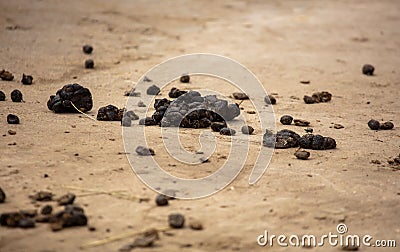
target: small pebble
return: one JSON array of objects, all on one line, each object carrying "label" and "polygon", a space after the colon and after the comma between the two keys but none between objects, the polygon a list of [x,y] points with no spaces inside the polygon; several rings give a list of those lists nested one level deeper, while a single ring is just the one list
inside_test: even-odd
[{"label": "small pebble", "polygon": [[159,206],[167,206],[169,204],[168,200],[168,196],[162,195],[164,194],[160,194],[156,197],[155,201],[158,207]]},{"label": "small pebble", "polygon": [[247,95],[247,94],[239,92],[236,92],[232,94],[233,97],[238,100],[248,100],[249,98]]},{"label": "small pebble", "polygon": [[41,212],[42,215],[50,215],[52,213],[53,209],[54,208],[50,205],[46,205],[42,207]]},{"label": "small pebble", "polygon": [[146,156],[155,155],[155,153],[153,149],[144,147],[142,146],[138,146],[136,149],[136,153],[141,156]]},{"label": "small pebble", "polygon": [[294,119],[294,122],[295,126],[307,127],[310,123],[310,122],[305,120],[299,119]]},{"label": "small pebble", "polygon": [[295,152],[294,155],[299,159],[303,160],[307,160],[310,156],[310,152],[303,150],[299,150]]},{"label": "small pebble", "polygon": [[313,133],[313,128],[308,128],[304,129],[305,132],[308,133]]},{"label": "small pebble", "polygon": [[333,127],[336,129],[340,129],[344,128],[344,126],[340,124],[335,123]]},{"label": "small pebble", "polygon": [[362,68],[362,73],[365,75],[372,76],[374,74],[374,70],[375,70],[374,66],[373,66],[369,64],[365,64]]},{"label": "small pebble", "polygon": [[254,128],[253,127],[244,125],[245,126],[242,126],[241,130],[243,134],[247,134],[250,135],[254,132]]},{"label": "small pebble", "polygon": [[132,123],[132,121],[130,117],[126,116],[124,116],[121,121],[121,125],[124,127],[130,127]]},{"label": "small pebble", "polygon": [[93,47],[90,45],[84,45],[82,48],[83,52],[86,54],[91,54],[93,50]]},{"label": "small pebble", "polygon": [[290,125],[292,123],[293,119],[293,117],[289,115],[284,115],[280,118],[280,122],[284,125]]},{"label": "small pebble", "polygon": [[84,64],[85,68],[88,69],[93,69],[94,67],[94,61],[91,59],[87,59]]},{"label": "small pebble", "polygon": [[143,101],[139,101],[137,105],[139,107],[146,107],[146,106]]},{"label": "small pebble", "polygon": [[181,214],[170,214],[168,217],[168,222],[170,227],[178,229],[183,227],[185,222],[185,219],[183,215]]},{"label": "small pebble", "polygon": [[236,134],[236,131],[234,129],[226,128],[227,127],[223,128],[220,130],[220,133],[221,135],[225,135],[232,136]]},{"label": "small pebble", "polygon": [[75,194],[71,193],[68,193],[60,197],[57,201],[59,205],[68,205],[73,204],[74,201],[76,197]]},{"label": "small pebble", "polygon": [[2,91],[0,91],[0,101],[5,101],[6,96],[4,92]]},{"label": "small pebble", "polygon": [[264,100],[266,104],[271,105],[277,104],[276,103],[276,98],[273,96],[271,95],[267,95],[269,96],[265,96]]},{"label": "small pebble", "polygon": [[22,84],[27,85],[31,85],[33,81],[33,77],[31,75],[27,75],[23,74],[21,81]]},{"label": "small pebble", "polygon": [[216,132],[220,132],[222,128],[225,128],[227,126],[225,122],[213,122],[211,125],[211,127],[212,131]]},{"label": "small pebble", "polygon": [[156,95],[160,93],[160,88],[155,85],[153,85],[149,87],[146,92],[148,95]]},{"label": "small pebble", "polygon": [[190,81],[190,76],[188,75],[182,75],[180,78],[180,82],[185,83],[189,83]]},{"label": "small pebble", "polygon": [[23,98],[23,96],[21,92],[22,91],[20,91],[16,89],[12,91],[11,94],[11,98],[13,102],[22,102]]},{"label": "small pebble", "polygon": [[368,120],[368,125],[371,130],[378,130],[380,129],[380,125],[379,121],[372,119],[369,121]]},{"label": "small pebble", "polygon": [[8,134],[11,135],[16,135],[16,131],[12,130],[8,130]]},{"label": "small pebble", "polygon": [[18,117],[18,116],[11,114],[10,113],[7,117],[7,120],[8,124],[19,124],[20,122],[19,118]]},{"label": "small pebble", "polygon": [[201,222],[196,220],[193,220],[189,223],[189,227],[193,230],[203,230],[203,226]]},{"label": "small pebble", "polygon": [[31,218],[27,218],[19,220],[18,225],[18,227],[23,228],[34,228],[35,226],[35,220]]}]

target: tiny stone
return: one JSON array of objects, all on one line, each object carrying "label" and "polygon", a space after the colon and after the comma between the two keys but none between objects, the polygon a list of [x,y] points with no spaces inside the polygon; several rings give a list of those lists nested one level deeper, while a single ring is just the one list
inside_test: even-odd
[{"label": "tiny stone", "polygon": [[21,81],[22,84],[27,85],[31,85],[33,81],[33,77],[31,75],[27,75],[23,74]]},{"label": "tiny stone", "polygon": [[368,125],[371,130],[378,130],[380,129],[380,125],[379,121],[372,119],[369,121],[368,120]]},{"label": "tiny stone", "polygon": [[18,116],[12,114],[8,114],[10,115],[7,115],[7,120],[8,124],[19,124],[20,122],[19,118],[18,117]]},{"label": "tiny stone", "polygon": [[73,204],[74,201],[76,196],[74,196],[76,195],[72,193],[68,193],[62,196],[57,200],[59,205],[68,205]]},{"label": "tiny stone", "polygon": [[271,105],[277,104],[276,103],[276,98],[273,96],[271,95],[267,95],[269,96],[265,96],[264,100],[266,104]]},{"label": "tiny stone", "polygon": [[336,124],[335,122],[334,127],[336,129],[340,129],[344,128],[344,126],[340,124]]},{"label": "tiny stone", "polygon": [[153,149],[144,147],[142,146],[138,146],[136,149],[136,153],[141,156],[146,156],[155,155],[155,153]]},{"label": "tiny stone", "polygon": [[11,135],[16,135],[16,131],[12,130],[8,130],[8,134]]},{"label": "tiny stone", "polygon": [[190,222],[189,225],[192,230],[203,230],[203,226],[201,222],[196,220],[194,220]]},{"label": "tiny stone", "polygon": [[365,64],[362,69],[362,73],[365,75],[373,76],[372,75],[374,74],[374,70],[375,70],[374,66],[373,66],[369,64]]},{"label": "tiny stone", "polygon": [[254,132],[254,128],[253,127],[244,125],[245,126],[242,126],[241,130],[243,134],[247,134],[250,135]]},{"label": "tiny stone", "polygon": [[158,194],[155,200],[155,201],[158,207],[159,206],[167,206],[169,204],[168,199],[168,197],[162,194]]},{"label": "tiny stone", "polygon": [[0,101],[5,101],[6,97],[5,93],[2,91],[0,91]]},{"label": "tiny stone", "polygon": [[82,48],[83,52],[86,54],[91,54],[93,50],[93,47],[90,45],[84,45]]},{"label": "tiny stone", "polygon": [[41,191],[29,197],[32,198],[33,200],[40,201],[51,201],[53,197],[53,194],[51,192]]},{"label": "tiny stone", "polygon": [[213,122],[211,125],[211,129],[215,132],[220,132],[222,128],[225,128],[227,126],[225,122]]},{"label": "tiny stone", "polygon": [[160,88],[155,85],[153,85],[149,87],[146,92],[148,95],[156,95],[160,93]]},{"label": "tiny stone", "polygon": [[188,75],[182,75],[180,78],[180,82],[185,83],[189,83],[190,81],[190,76]]},{"label": "tiny stone", "polygon": [[310,124],[310,122],[305,120],[299,119],[294,119],[294,122],[295,126],[299,126],[306,127]]},{"label": "tiny stone", "polygon": [[139,101],[137,105],[139,107],[146,107],[146,106],[143,101]]},{"label": "tiny stone", "polygon": [[391,122],[390,121],[380,124],[380,129],[385,130],[389,130],[394,128],[394,124]]},{"label": "tiny stone", "polygon": [[96,231],[96,227],[92,226],[90,226],[89,225],[88,230],[92,232]]},{"label": "tiny stone", "polygon": [[91,59],[87,59],[84,64],[85,68],[88,69],[93,69],[94,67],[94,61]]},{"label": "tiny stone", "polygon": [[299,150],[294,153],[294,154],[298,159],[307,160],[310,156],[310,152],[302,150]]},{"label": "tiny stone", "polygon": [[280,122],[284,125],[290,125],[292,123],[293,119],[293,117],[289,115],[284,115],[280,118]]},{"label": "tiny stone", "polygon": [[22,91],[20,91],[16,89],[12,91],[11,94],[11,98],[13,102],[22,102],[23,98],[23,96],[21,92]]},{"label": "tiny stone", "polygon": [[238,100],[248,100],[249,98],[245,93],[237,92],[236,92],[232,94],[233,97]]},{"label": "tiny stone", "polygon": [[121,121],[121,125],[124,127],[130,127],[132,123],[131,121],[132,121],[130,117],[126,116],[124,116]]},{"label": "tiny stone", "polygon": [[181,214],[170,214],[168,217],[168,222],[170,227],[178,229],[183,227],[185,222],[185,219],[183,215]]}]

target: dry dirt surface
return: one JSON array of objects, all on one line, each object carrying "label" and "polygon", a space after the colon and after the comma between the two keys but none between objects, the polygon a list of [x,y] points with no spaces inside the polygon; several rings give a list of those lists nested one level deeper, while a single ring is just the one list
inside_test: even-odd
[{"label": "dry dirt surface", "polygon": [[[187,222],[183,229],[160,231],[159,238],[147,251],[283,251],[290,249],[275,245],[271,248],[257,246],[256,238],[267,230],[271,234],[301,235],[308,234],[320,235],[335,232],[337,224],[344,222],[348,228],[348,234],[370,235],[377,239],[393,239],[400,243],[400,175],[398,167],[387,163],[400,153],[399,89],[400,85],[400,1],[173,1],[93,1],[0,0],[0,68],[12,72],[16,78],[12,82],[0,81],[0,88],[8,97],[0,103],[0,186],[7,195],[6,203],[0,204],[0,213],[39,208],[45,203],[32,203],[28,196],[40,190],[52,191],[57,197],[68,192],[77,194],[76,203],[84,208],[94,232],[85,227],[72,227],[53,233],[47,224],[39,224],[32,229],[0,227],[0,251],[115,251],[133,240],[138,233],[149,228],[166,230],[168,214],[177,212],[185,215]],[[145,72],[158,63],[178,55],[198,52],[216,53],[235,59],[250,69],[261,81],[268,93],[276,93],[277,104],[273,106],[278,129],[288,128],[302,134],[304,128],[279,124],[279,117],[285,114],[310,121],[314,132],[336,138],[337,146],[335,150],[311,151],[310,160],[297,160],[292,149],[276,150],[267,171],[257,184],[250,186],[248,181],[255,155],[250,154],[243,170],[234,182],[217,194],[198,200],[175,200],[165,207],[157,207],[154,202],[156,194],[140,181],[132,171],[125,154],[119,122],[97,122],[79,114],[55,114],[47,109],[46,103],[50,95],[66,84],[75,82],[91,89],[94,105],[88,116],[95,116],[98,108],[109,104],[124,107],[127,97],[123,96]],[[149,144],[155,148],[157,160],[179,176],[203,176],[218,168],[227,157],[223,152],[228,148],[229,138],[218,136],[222,146],[220,152],[210,158],[210,162],[194,167],[171,163],[170,157],[163,154],[158,137],[150,137]],[[331,103],[305,104],[302,97],[317,91],[330,91],[333,95]],[[371,118],[394,122],[394,130],[371,131],[366,124]],[[176,84],[180,89],[195,89],[214,84],[212,80],[193,78],[190,84]],[[187,148],[194,150],[199,146],[191,141],[200,130],[186,130],[182,133]],[[252,148],[257,149],[262,133],[256,126],[257,115],[246,114],[250,123],[256,127]],[[24,103],[12,103],[9,94],[14,89],[22,90]],[[328,246],[321,248],[290,248],[294,251],[337,251],[341,248]],[[362,75],[361,68],[368,62],[376,67],[374,76]],[[22,122],[18,125],[8,125],[6,119],[9,113],[17,114]],[[200,221],[205,229],[198,231],[192,230],[187,226],[192,218]],[[34,83],[30,86],[20,84],[22,73],[33,75]],[[230,95],[233,89],[226,82],[219,85],[224,95]],[[94,50],[90,56],[81,52],[84,44],[93,44]],[[84,61],[91,57],[95,63],[94,69],[84,69]],[[249,101],[241,103],[244,112],[254,109]],[[359,251],[373,251],[370,247],[360,246]],[[149,133],[159,131],[159,127],[148,127]],[[340,123],[344,128],[335,130],[333,123]],[[162,90],[160,96],[167,96],[168,90]],[[9,135],[8,130],[16,130],[16,135]],[[50,202],[57,210],[56,202]]]}]

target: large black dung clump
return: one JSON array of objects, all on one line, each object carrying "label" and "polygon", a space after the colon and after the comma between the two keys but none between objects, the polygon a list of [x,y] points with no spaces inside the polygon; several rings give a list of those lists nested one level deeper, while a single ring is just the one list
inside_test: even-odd
[{"label": "large black dung clump", "polygon": [[75,107],[82,112],[90,111],[93,107],[93,103],[92,96],[89,90],[80,85],[75,83],[76,84],[68,84],[64,86],[56,92],[56,95],[51,95],[47,103],[48,108],[56,113],[70,113],[79,112],[74,108]]}]

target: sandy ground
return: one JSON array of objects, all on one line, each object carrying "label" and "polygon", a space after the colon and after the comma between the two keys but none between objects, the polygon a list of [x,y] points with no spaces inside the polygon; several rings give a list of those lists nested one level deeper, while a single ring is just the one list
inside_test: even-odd
[{"label": "sandy ground", "polygon": [[[0,104],[0,172],[0,185],[7,194],[7,201],[0,205],[0,212],[36,208],[44,204],[32,205],[28,195],[40,190],[50,190],[58,196],[69,191],[78,195],[76,203],[84,207],[89,218],[89,225],[97,228],[93,233],[85,227],[72,228],[53,233],[45,223],[29,230],[0,227],[0,251],[114,251],[133,240],[133,236],[96,247],[80,248],[85,243],[151,228],[166,228],[168,213],[181,212],[188,220],[197,219],[203,223],[204,231],[194,231],[187,228],[161,233],[160,238],[149,251],[283,251],[288,249],[276,246],[260,248],[255,239],[267,229],[272,234],[324,234],[336,231],[336,225],[344,220],[351,234],[370,234],[376,239],[396,239],[400,244],[400,195],[399,172],[386,162],[400,153],[399,128],[377,132],[367,129],[368,119],[389,120],[399,126],[400,44],[400,3],[396,1],[237,1],[93,1],[1,1],[0,5],[0,67],[11,71],[17,77],[11,82],[0,81],[0,89],[9,97]],[[194,52],[216,53],[233,58],[248,67],[262,82],[268,92],[277,93],[276,118],[288,114],[311,121],[315,132],[336,138],[338,149],[326,151],[311,151],[311,159],[306,162],[293,157],[294,149],[276,150],[266,173],[255,186],[247,185],[254,153],[236,180],[227,188],[211,197],[198,200],[175,200],[167,207],[155,207],[154,200],[156,193],[147,188],[133,173],[125,155],[119,122],[98,123],[78,114],[54,114],[45,107],[48,97],[65,84],[76,82],[90,88],[94,99],[94,109],[88,114],[95,115],[99,107],[109,104],[123,107],[127,100],[123,95],[149,68],[171,57]],[[211,157],[210,162],[194,168],[179,164],[170,172],[189,177],[202,176],[218,168],[223,162],[223,154]],[[303,95],[325,90],[333,94],[332,102],[307,106],[301,99]],[[23,91],[25,103],[17,104],[10,101],[9,94],[15,87]],[[361,74],[361,68],[366,62],[376,66],[376,76],[369,77]],[[188,89],[195,89],[213,83],[193,78],[192,84],[179,86]],[[34,84],[26,87],[19,82],[22,73],[33,74]],[[7,125],[7,113],[19,114],[21,125]],[[82,63],[89,57],[95,59],[95,70],[85,70]],[[82,44],[94,45],[94,53],[89,56],[82,53]],[[122,191],[123,197],[107,194],[91,194],[90,190],[105,192]],[[169,164],[169,157],[156,154],[160,163]],[[340,249],[327,246],[310,251],[336,251]],[[184,131],[183,138],[198,135],[198,131]],[[158,151],[162,149],[155,138],[149,142]],[[225,83],[222,90],[228,96],[233,89]],[[332,129],[332,123],[342,123],[343,129]],[[304,130],[300,127],[286,126],[300,134]],[[244,111],[252,109],[251,103],[243,102]],[[18,132],[13,136],[7,134],[9,128]],[[230,139],[218,137],[224,146]],[[309,85],[300,84],[299,80],[311,80]],[[249,116],[249,123],[255,123],[256,117]],[[373,249],[362,246],[360,251],[369,251]],[[381,164],[373,164],[370,160],[379,160]],[[254,141],[251,148],[256,148],[258,142]],[[197,149],[195,143],[187,148]],[[277,129],[285,128],[278,122]],[[297,251],[310,248],[292,248]]]}]

